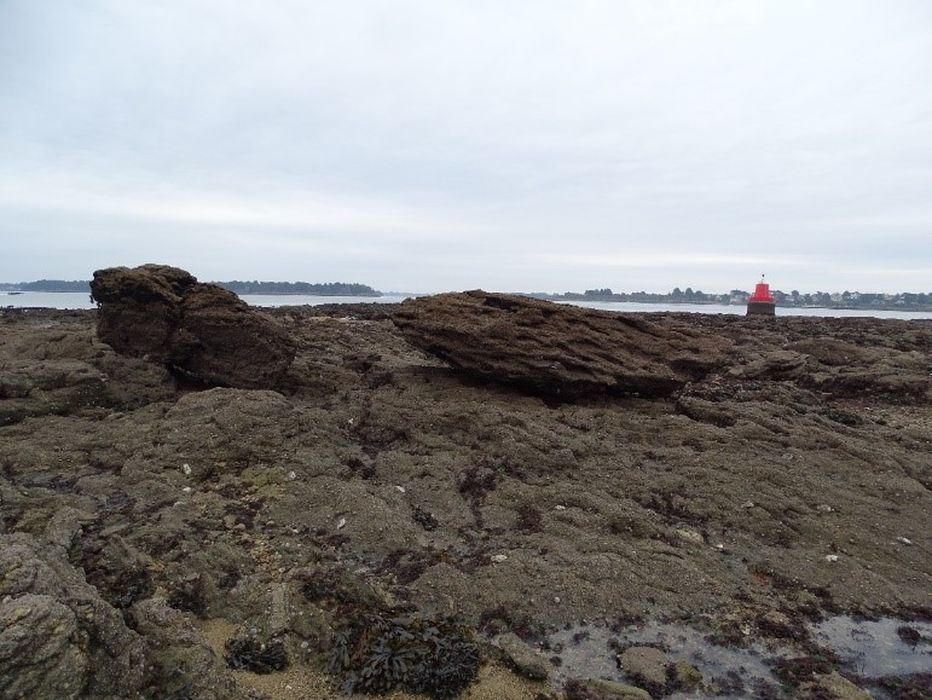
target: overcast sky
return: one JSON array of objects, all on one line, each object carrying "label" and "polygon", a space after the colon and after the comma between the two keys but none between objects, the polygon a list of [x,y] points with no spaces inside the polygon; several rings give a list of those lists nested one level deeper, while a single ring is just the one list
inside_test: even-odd
[{"label": "overcast sky", "polygon": [[677,284],[714,292],[750,287],[764,271],[777,289],[891,291],[932,290],[932,3],[927,0],[628,1],[624,0],[383,0],[238,2],[234,0],[0,0],[0,281],[88,277],[96,267],[157,261],[183,266],[203,280],[241,278],[364,282],[384,290],[427,291],[472,288],[537,291],[609,286],[620,291],[667,291]]}]

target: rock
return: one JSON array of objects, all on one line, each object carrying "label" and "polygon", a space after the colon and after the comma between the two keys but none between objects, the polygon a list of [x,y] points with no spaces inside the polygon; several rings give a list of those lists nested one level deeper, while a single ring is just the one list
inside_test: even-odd
[{"label": "rock", "polygon": [[670,661],[664,652],[654,647],[647,647],[635,646],[627,649],[619,655],[618,662],[620,667],[634,683],[643,688],[652,694],[662,694],[668,682],[667,669],[670,665]]},{"label": "rock", "polygon": [[565,689],[567,700],[650,700],[651,696],[647,691],[637,687],[615,681],[599,679],[595,680],[581,681],[575,680],[568,682]]},{"label": "rock", "polygon": [[705,538],[701,533],[691,528],[683,527],[674,529],[674,535],[679,539],[686,543],[694,545],[701,545],[705,544]]},{"label": "rock", "polygon": [[799,697],[829,698],[833,700],[870,700],[872,696],[867,692],[842,676],[836,670],[830,673],[816,676],[812,682],[801,685],[799,689]]},{"label": "rock", "polygon": [[0,659],[0,698],[136,697],[143,683],[145,661],[142,640],[126,626],[121,614],[103,600],[78,570],[69,564],[63,548],[23,533],[0,535]]},{"label": "rock", "polygon": [[727,341],[708,335],[682,332],[660,327],[641,319],[511,295],[495,294],[479,290],[406,300],[391,319],[412,344],[445,360],[469,374],[519,388],[537,394],[570,398],[595,393],[635,393],[647,396],[667,396],[690,380],[700,378],[722,361]]},{"label": "rock", "polygon": [[768,611],[758,618],[757,623],[758,627],[763,633],[777,638],[802,640],[806,637],[807,631],[801,624],[795,623],[790,617],[783,613],[778,611]]},{"label": "rock", "polygon": [[130,612],[136,628],[144,637],[147,647],[148,656],[155,672],[152,682],[161,697],[189,697],[201,700],[246,700],[246,694],[240,690],[225,664],[182,613],[172,608],[161,598],[151,598],[134,604]]},{"label": "rock", "polygon": [[118,267],[95,271],[91,287],[92,297],[100,305],[97,328],[99,338],[120,353],[136,357],[144,357],[164,365],[179,376],[202,384],[246,388],[264,388],[276,386],[282,381],[295,356],[295,344],[286,331],[270,318],[253,310],[234,294],[216,285],[200,283],[190,274],[180,269],[159,265],[145,265],[133,269]]},{"label": "rock", "polygon": [[802,376],[810,363],[810,358],[806,355],[788,350],[771,350],[753,358],[746,364],[729,370],[729,376],[744,379],[794,379]]},{"label": "rock", "polygon": [[676,662],[673,666],[672,676],[674,685],[677,689],[689,692],[699,686],[703,679],[702,673],[693,665],[685,662]]},{"label": "rock", "polygon": [[549,672],[546,659],[513,633],[506,633],[496,638],[496,643],[506,657],[519,673],[531,679],[538,680],[544,680],[549,676]]},{"label": "rock", "polygon": [[15,423],[29,416],[69,413],[77,409],[106,403],[106,376],[85,362],[74,360],[50,360],[36,361],[20,360],[13,363],[0,364],[0,425]]},{"label": "rock", "polygon": [[50,596],[26,594],[0,603],[0,695],[5,698],[47,697],[52,698],[77,698],[82,694],[88,673],[88,656],[81,647],[79,629],[73,612]]}]

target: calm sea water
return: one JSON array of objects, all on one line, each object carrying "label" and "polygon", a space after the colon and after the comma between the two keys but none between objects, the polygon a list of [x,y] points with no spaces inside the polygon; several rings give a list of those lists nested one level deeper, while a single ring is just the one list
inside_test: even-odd
[{"label": "calm sea water", "polygon": [[[695,313],[745,315],[744,305],[695,304],[662,304],[630,302],[601,302],[573,301],[564,303],[591,308],[612,311],[643,312],[691,312]],[[251,305],[265,307],[346,303],[397,303],[408,297],[401,295],[388,295],[376,297],[290,295],[243,295],[242,299]],[[17,308],[32,307],[63,309],[90,309],[96,307],[87,294],[71,293],[24,292],[14,296],[0,291],[0,308],[7,307]],[[932,319],[932,312],[891,311],[881,310],[843,310],[819,308],[776,308],[777,316],[867,317],[911,320],[922,319]]]}]

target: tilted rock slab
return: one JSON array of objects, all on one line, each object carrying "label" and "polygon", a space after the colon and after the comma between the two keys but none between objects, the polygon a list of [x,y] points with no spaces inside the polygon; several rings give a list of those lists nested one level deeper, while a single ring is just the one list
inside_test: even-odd
[{"label": "tilted rock slab", "polygon": [[214,284],[199,283],[194,276],[178,268],[150,264],[135,268],[115,267],[96,271],[91,282],[92,298],[100,304],[97,329],[98,337],[120,353],[148,359],[165,365],[177,375],[203,384],[247,388],[264,388],[276,386],[282,380],[294,358],[295,344],[287,332],[270,318],[252,309],[234,294]]},{"label": "tilted rock slab", "polygon": [[650,397],[669,395],[687,382],[701,377],[723,361],[723,353],[731,341],[711,335],[693,334],[666,329],[639,318],[517,296],[491,293],[478,290],[406,300],[393,315],[393,321],[412,344],[451,363],[465,372],[538,394],[569,398],[602,393],[637,394]]}]

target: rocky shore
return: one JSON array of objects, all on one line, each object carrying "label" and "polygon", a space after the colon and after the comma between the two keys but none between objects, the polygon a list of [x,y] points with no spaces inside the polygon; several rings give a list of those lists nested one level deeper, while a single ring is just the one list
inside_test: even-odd
[{"label": "rocky shore", "polygon": [[[334,698],[345,692],[392,693],[389,697],[579,699],[691,696],[826,697],[928,697],[930,676],[907,663],[867,676],[820,629],[838,619],[893,620],[896,637],[919,662],[932,660],[932,322],[784,317],[772,319],[680,314],[613,314],[476,291],[386,304],[287,307],[260,313],[227,292],[170,267],[103,270],[94,277],[99,311],[0,310],[0,698]],[[722,649],[761,658],[762,670],[730,673],[713,661]],[[705,645],[697,657],[676,640],[692,635]],[[657,624],[683,631],[651,638]]]}]

